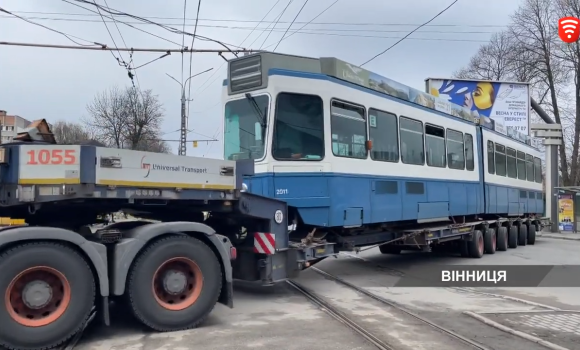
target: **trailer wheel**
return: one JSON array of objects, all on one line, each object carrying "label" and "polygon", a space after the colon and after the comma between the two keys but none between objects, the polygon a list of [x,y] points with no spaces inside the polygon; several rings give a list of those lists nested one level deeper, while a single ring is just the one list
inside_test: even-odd
[{"label": "trailer wheel", "polygon": [[528,229],[526,224],[522,223],[519,227],[518,244],[520,246],[525,246],[527,243]]},{"label": "trailer wheel", "polygon": [[509,232],[508,237],[509,248],[514,249],[516,249],[518,246],[518,227],[514,225],[509,228]]},{"label": "trailer wheel", "polygon": [[187,236],[180,235],[163,238],[150,245],[136,260],[130,271],[127,288],[129,300],[133,313],[142,323],[156,331],[173,331],[194,328],[204,320],[214,307],[217,302],[221,290],[222,276],[220,264],[212,250],[200,240]]},{"label": "trailer wheel", "polygon": [[484,238],[482,232],[479,230],[475,230],[473,233],[473,238],[472,240],[468,242],[468,248],[470,257],[475,258],[480,258],[483,256],[484,252]]},{"label": "trailer wheel", "polygon": [[507,251],[508,247],[508,232],[507,227],[499,227],[497,231],[497,251]]},{"label": "trailer wheel", "polygon": [[396,255],[400,254],[402,250],[400,246],[394,245],[384,244],[379,246],[380,252],[383,254],[391,254]]},{"label": "trailer wheel", "polygon": [[485,253],[488,254],[495,254],[496,250],[496,236],[495,229],[491,228],[489,228],[484,231],[483,236],[484,234],[484,243]]},{"label": "trailer wheel", "polygon": [[63,343],[80,331],[90,314],[95,298],[95,283],[92,271],[83,257],[72,249],[62,244],[45,242],[22,244],[4,252],[0,257],[0,289],[4,291],[4,302],[0,306],[0,347],[11,349],[47,349],[55,347]]},{"label": "trailer wheel", "polygon": [[528,228],[527,238],[527,242],[529,245],[533,245],[535,244],[536,236],[536,227],[534,224],[530,224]]}]

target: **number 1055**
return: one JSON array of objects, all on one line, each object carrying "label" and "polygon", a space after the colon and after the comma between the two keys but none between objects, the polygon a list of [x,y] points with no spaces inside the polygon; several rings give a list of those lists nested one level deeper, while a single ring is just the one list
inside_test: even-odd
[{"label": "number 1055", "polygon": [[44,149],[42,150],[32,150],[27,152],[28,158],[27,165],[45,165],[49,164],[54,165],[68,165],[76,163],[76,150],[69,149],[69,150],[56,149],[50,150]]}]

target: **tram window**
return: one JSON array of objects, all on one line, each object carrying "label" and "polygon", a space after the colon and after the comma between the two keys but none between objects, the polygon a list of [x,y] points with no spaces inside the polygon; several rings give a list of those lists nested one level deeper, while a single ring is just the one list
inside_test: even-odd
[{"label": "tram window", "polygon": [[526,154],[525,158],[526,160],[526,175],[527,181],[535,182],[534,175],[534,163],[533,156]]},{"label": "tram window", "polygon": [[320,160],[324,158],[324,142],[323,101],[319,96],[290,93],[280,93],[277,98],[272,149],[272,154],[275,159],[280,160]]},{"label": "tram window", "polygon": [[397,118],[394,114],[373,109],[369,109],[369,137],[372,142],[371,159],[378,161],[398,162],[399,158],[397,124]]},{"label": "tram window", "polygon": [[465,170],[464,142],[463,137],[463,133],[453,130],[447,129],[447,156],[450,169]]},{"label": "tram window", "polygon": [[366,128],[365,111],[363,107],[358,106],[351,104],[338,101],[331,101],[331,122],[332,144],[332,151],[335,156],[352,158],[367,159],[366,142]]},{"label": "tram window", "polygon": [[520,151],[517,151],[517,169],[518,179],[522,180],[526,180],[526,170],[525,153]]},{"label": "tram window", "polygon": [[495,165],[496,175],[502,176],[506,176],[506,161],[505,146],[496,143],[495,146]]},{"label": "tram window", "polygon": [[433,126],[435,125],[425,124],[425,153],[427,161],[427,166],[438,167],[446,167],[445,142],[445,129],[441,127]]},{"label": "tram window", "polygon": [[516,150],[508,147],[506,150],[507,160],[507,176],[511,178],[517,178],[517,171],[516,154]]},{"label": "tram window", "polygon": [[474,170],[474,157],[473,140],[473,136],[470,134],[465,133],[464,137],[465,147],[466,168],[469,172]]},{"label": "tram window", "polygon": [[423,129],[422,122],[403,117],[399,117],[399,125],[401,144],[401,161],[406,164],[423,165],[424,163],[424,150]]},{"label": "tram window", "polygon": [[487,155],[488,169],[488,173],[493,174],[495,174],[495,159],[494,144],[492,141],[488,141],[487,144]]},{"label": "tram window", "polygon": [[541,159],[537,157],[534,157],[534,166],[535,178],[535,182],[540,183],[542,183],[542,166]]}]

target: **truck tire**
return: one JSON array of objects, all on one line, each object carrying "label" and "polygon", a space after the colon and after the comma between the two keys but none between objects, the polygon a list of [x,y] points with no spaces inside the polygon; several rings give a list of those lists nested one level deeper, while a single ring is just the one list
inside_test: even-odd
[{"label": "truck tire", "polygon": [[471,241],[468,242],[468,248],[470,257],[475,258],[480,258],[483,256],[484,252],[484,238],[482,232],[479,230],[475,230],[473,233],[473,237]]},{"label": "truck tire", "polygon": [[494,229],[493,228],[489,228],[483,231],[484,238],[484,249],[486,254],[495,254],[496,250],[496,234]]},{"label": "truck tire", "polygon": [[382,254],[391,254],[396,255],[400,254],[402,250],[400,246],[385,244],[379,246],[379,249]]},{"label": "truck tire", "polygon": [[514,249],[516,249],[518,246],[518,227],[516,226],[511,226],[509,229],[508,238],[509,248]]},{"label": "truck tire", "polygon": [[518,244],[520,246],[525,246],[527,243],[528,230],[526,224],[522,223],[519,227]]},{"label": "truck tire", "polygon": [[497,251],[507,251],[509,245],[508,244],[508,232],[507,227],[499,227],[497,231]]},{"label": "truck tire", "polygon": [[0,290],[4,291],[4,302],[0,304],[0,346],[10,349],[49,349],[60,345],[81,331],[90,314],[94,304],[96,289],[93,273],[86,260],[72,248],[56,242],[28,243],[15,246],[0,255]]},{"label": "truck tire", "polygon": [[529,245],[533,245],[535,244],[536,236],[536,227],[534,224],[530,224],[528,228],[527,238],[527,242]]},{"label": "truck tire", "polygon": [[203,242],[195,238],[183,235],[176,235],[163,238],[151,244],[138,256],[130,270],[127,286],[127,294],[133,314],[145,325],[156,331],[174,331],[194,328],[204,321],[216,304],[220,294],[222,282],[222,274],[219,261],[211,249]]}]

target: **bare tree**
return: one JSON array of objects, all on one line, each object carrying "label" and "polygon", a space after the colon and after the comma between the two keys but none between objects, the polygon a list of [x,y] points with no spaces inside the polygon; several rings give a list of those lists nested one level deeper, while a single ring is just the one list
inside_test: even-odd
[{"label": "bare tree", "polygon": [[[488,44],[483,45],[466,66],[455,73],[455,77],[462,78],[529,82],[532,89],[532,95],[542,106],[547,113],[552,115],[556,122],[563,125],[565,146],[560,148],[560,168],[564,185],[580,185],[580,160],[579,156],[580,136],[580,92],[579,67],[580,49],[577,45],[563,45],[557,36],[557,21],[560,15],[579,15],[580,5],[577,0],[525,0],[511,18],[512,22],[507,31],[493,35]],[[573,104],[569,103],[572,92],[576,97]]]},{"label": "bare tree", "polygon": [[91,139],[89,133],[84,129],[82,125],[76,123],[59,120],[52,125],[51,129],[53,133],[58,144],[80,144],[85,142]]},{"label": "bare tree", "polygon": [[96,139],[110,147],[168,153],[170,147],[161,139],[159,130],[164,117],[163,107],[158,98],[151,90],[142,91],[132,87],[121,89],[115,87],[94,97],[94,99],[87,107],[89,116],[83,120],[85,127],[94,134]]}]

